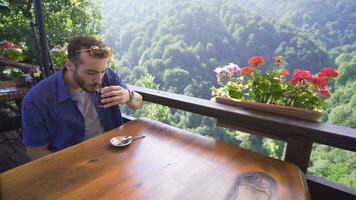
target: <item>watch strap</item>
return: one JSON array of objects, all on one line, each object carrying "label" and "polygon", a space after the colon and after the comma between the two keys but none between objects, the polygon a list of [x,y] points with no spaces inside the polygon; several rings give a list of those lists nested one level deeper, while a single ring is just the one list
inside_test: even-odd
[{"label": "watch strap", "polygon": [[128,99],[127,103],[131,102],[134,98],[134,90],[128,89],[127,89],[129,93],[129,101]]}]

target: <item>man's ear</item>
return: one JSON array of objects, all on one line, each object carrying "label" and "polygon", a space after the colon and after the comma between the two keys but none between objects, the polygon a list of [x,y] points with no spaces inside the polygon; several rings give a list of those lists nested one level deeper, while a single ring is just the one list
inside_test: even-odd
[{"label": "man's ear", "polygon": [[75,66],[73,62],[70,60],[68,58],[65,66],[68,71],[74,71]]}]

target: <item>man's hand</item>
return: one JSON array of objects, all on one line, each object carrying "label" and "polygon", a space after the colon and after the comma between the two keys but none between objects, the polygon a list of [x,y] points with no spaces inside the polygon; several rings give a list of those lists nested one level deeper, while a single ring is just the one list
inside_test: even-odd
[{"label": "man's hand", "polygon": [[124,104],[128,102],[130,98],[128,90],[123,88],[119,86],[106,86],[108,87],[104,87],[101,91],[101,103],[105,105],[102,106],[105,108],[107,108],[115,105]]}]

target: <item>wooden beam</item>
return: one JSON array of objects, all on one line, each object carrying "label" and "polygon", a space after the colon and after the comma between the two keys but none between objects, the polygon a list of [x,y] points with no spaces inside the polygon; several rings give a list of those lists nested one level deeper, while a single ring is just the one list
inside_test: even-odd
[{"label": "wooden beam", "polygon": [[348,200],[352,200],[356,199],[356,189],[351,188],[333,183],[327,180],[323,179],[322,178],[310,175],[306,175],[307,179],[308,186],[310,191],[311,199],[337,199]]},{"label": "wooden beam", "polygon": [[0,66],[5,66],[3,67],[7,66],[17,68],[22,70],[26,73],[27,73],[31,70],[35,70],[37,68],[41,68],[38,66],[25,63],[21,63],[6,59],[0,59]]}]

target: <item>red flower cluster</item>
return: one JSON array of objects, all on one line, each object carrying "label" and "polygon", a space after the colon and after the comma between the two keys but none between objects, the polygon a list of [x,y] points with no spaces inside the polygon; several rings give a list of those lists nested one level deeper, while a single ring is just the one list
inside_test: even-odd
[{"label": "red flower cluster", "polygon": [[326,97],[331,97],[331,95],[328,90],[323,88],[319,88],[318,91],[318,93]]},{"label": "red flower cluster", "polygon": [[327,68],[322,68],[319,73],[315,76],[312,76],[309,71],[297,69],[295,70],[291,79],[291,84],[294,85],[301,83],[306,85],[310,83],[314,84],[318,93],[326,97],[330,97],[331,96],[328,90],[324,88],[328,85],[328,79],[330,78],[334,78],[338,76],[338,73],[334,69],[330,67],[325,67]]},{"label": "red flower cluster", "polygon": [[319,76],[333,77],[337,77],[339,75],[337,71],[330,67],[325,67],[324,69],[323,67],[318,75]]},{"label": "red flower cluster", "polygon": [[4,41],[0,43],[1,44],[1,48],[5,49],[20,48],[20,46],[18,45],[16,45],[12,43],[7,41]]},{"label": "red flower cluster", "polygon": [[261,56],[252,56],[254,57],[250,57],[248,61],[248,64],[252,66],[262,65],[265,64],[264,58]]},{"label": "red flower cluster", "polygon": [[305,70],[297,69],[296,69],[293,74],[290,81],[292,85],[296,85],[297,83],[301,83],[306,84],[313,79],[313,78],[310,72]]},{"label": "red flower cluster", "polygon": [[324,67],[326,68],[322,68],[318,74],[317,77],[315,77],[313,82],[318,86],[318,90],[319,94],[320,94],[326,97],[330,97],[331,95],[328,90],[327,91],[324,87],[328,85],[328,81],[327,83],[328,78],[334,78],[338,76],[339,75],[337,71],[330,67]]},{"label": "red flower cluster", "polygon": [[242,68],[241,68],[239,72],[241,73],[239,74],[245,74],[253,72],[253,68],[249,66],[247,66]]},{"label": "red flower cluster", "polygon": [[313,83],[319,87],[323,87],[327,86],[328,82],[327,84],[327,80],[325,76],[321,76],[317,75],[319,76],[314,77],[312,80]]}]

